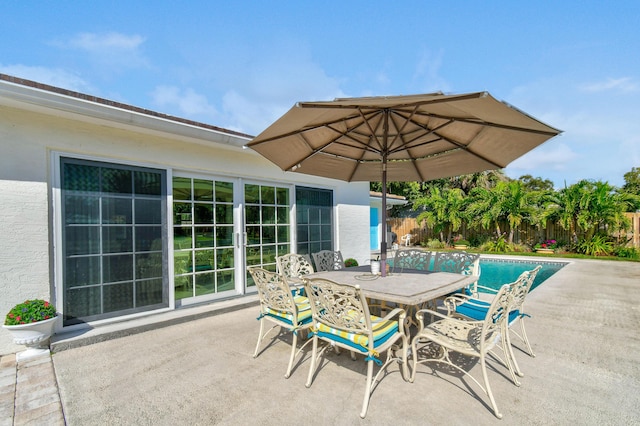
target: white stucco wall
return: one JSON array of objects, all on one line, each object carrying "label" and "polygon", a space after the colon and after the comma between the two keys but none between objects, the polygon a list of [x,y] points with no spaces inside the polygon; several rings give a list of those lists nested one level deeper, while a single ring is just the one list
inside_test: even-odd
[{"label": "white stucco wall", "polygon": [[[82,118],[77,120],[52,110],[52,115],[21,108],[16,102],[4,103],[0,92],[0,199],[0,312],[3,317],[13,305],[28,298],[45,298],[54,301],[53,236],[52,160],[54,152],[65,155],[86,157],[91,159],[201,173],[214,176],[228,176],[268,182],[297,184],[334,190],[336,209],[337,247],[343,251],[345,258],[354,256],[360,263],[369,257],[368,208],[368,183],[349,183],[292,173],[285,173],[253,151],[234,146],[217,144],[206,140],[195,140],[139,129],[140,131],[110,127],[108,121]],[[0,354],[12,352],[17,349],[7,331],[0,328]]]}]

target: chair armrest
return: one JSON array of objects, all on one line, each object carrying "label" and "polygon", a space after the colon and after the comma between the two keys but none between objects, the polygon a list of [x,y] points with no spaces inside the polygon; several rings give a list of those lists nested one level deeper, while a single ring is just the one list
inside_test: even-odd
[{"label": "chair armrest", "polygon": [[497,294],[499,291],[499,289],[489,288],[491,287],[482,286],[478,285],[477,288],[477,289],[481,289],[485,291],[484,292],[488,293]]},{"label": "chair armrest", "polygon": [[451,295],[444,299],[443,304],[447,310],[447,315],[451,315],[452,311],[455,311],[456,307],[466,302],[471,296],[464,294],[460,293],[456,293]]},{"label": "chair armrest", "polygon": [[466,319],[457,318],[442,314],[436,311],[428,309],[421,309],[416,312],[415,316],[418,321],[419,325],[419,329],[418,333],[425,328],[424,319],[425,314],[429,314],[433,318],[437,318],[456,322],[465,326],[468,326],[472,324],[482,324],[483,321],[470,320]]}]

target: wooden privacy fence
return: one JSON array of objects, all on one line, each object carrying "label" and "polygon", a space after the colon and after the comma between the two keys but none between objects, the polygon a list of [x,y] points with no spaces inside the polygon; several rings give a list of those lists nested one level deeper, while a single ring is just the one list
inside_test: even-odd
[{"label": "wooden privacy fence", "polygon": [[[566,242],[571,241],[571,233],[554,223],[549,223],[543,231],[538,230],[537,228],[528,224],[524,224],[518,228],[514,234],[514,243],[530,244],[538,242],[541,240],[552,239]],[[390,218],[388,221],[392,232],[396,233],[400,243],[401,237],[407,234],[412,234],[412,243],[416,244],[433,239],[440,239],[440,235],[433,232],[433,230],[424,226],[420,226],[415,218]],[[640,213],[626,213],[632,223],[632,227],[627,234],[627,238],[631,242],[628,244],[636,247],[640,247]],[[463,238],[468,240],[471,236],[479,234],[487,235],[492,233],[493,230],[469,231],[464,223],[460,230],[453,235],[461,234]],[[508,223],[500,223],[500,231],[508,233],[510,229]],[[446,232],[443,238],[447,238]]]}]

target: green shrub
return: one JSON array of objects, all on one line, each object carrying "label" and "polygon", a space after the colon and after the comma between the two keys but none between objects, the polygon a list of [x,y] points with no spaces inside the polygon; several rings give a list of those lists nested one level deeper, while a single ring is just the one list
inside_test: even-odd
[{"label": "green shrub", "polygon": [[589,239],[583,239],[578,242],[575,247],[575,251],[578,253],[585,254],[591,256],[606,255],[610,254],[613,250],[613,246],[612,242],[608,241],[606,237],[602,235],[595,235]]},{"label": "green shrub", "polygon": [[347,258],[344,262],[345,263],[345,267],[353,267],[358,266],[358,262],[355,259],[351,258]]},{"label": "green shrub", "polygon": [[634,247],[617,246],[619,247],[614,248],[613,253],[617,257],[629,259],[636,260],[640,259],[640,251]]},{"label": "green shrub", "polygon": [[421,243],[422,246],[431,249],[441,249],[446,247],[445,243],[437,239],[432,239],[430,240],[426,240]]}]

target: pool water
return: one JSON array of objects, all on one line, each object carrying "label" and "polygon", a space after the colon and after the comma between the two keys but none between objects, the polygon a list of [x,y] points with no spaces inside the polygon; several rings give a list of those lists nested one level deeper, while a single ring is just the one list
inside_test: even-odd
[{"label": "pool water", "polygon": [[486,258],[480,258],[480,265],[481,271],[478,285],[497,289],[503,285],[516,281],[520,274],[525,271],[533,269],[538,265],[542,265],[542,269],[538,273],[533,284],[531,290],[535,289],[539,285],[567,264],[569,262],[539,261],[535,261],[508,259]]}]

